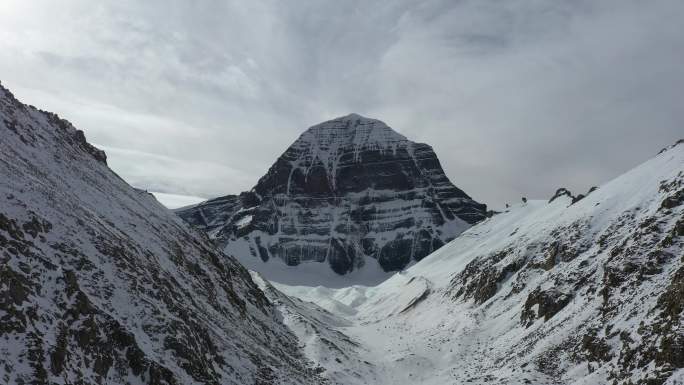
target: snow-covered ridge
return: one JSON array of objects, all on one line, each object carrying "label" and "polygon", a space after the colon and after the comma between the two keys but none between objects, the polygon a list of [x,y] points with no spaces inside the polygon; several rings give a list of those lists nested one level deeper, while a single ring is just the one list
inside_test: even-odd
[{"label": "snow-covered ridge", "polygon": [[217,250],[205,236],[190,229],[183,221],[160,205],[151,194],[130,187],[106,166],[104,153],[87,144],[83,133],[61,118],[20,103],[0,85],[0,384],[256,384],[277,383],[298,385],[323,383],[299,351],[297,338],[281,323],[281,315],[252,281],[248,272],[238,262]]},{"label": "snow-covered ridge", "polygon": [[[312,360],[326,368],[325,376],[344,384],[436,384],[455,383],[490,384],[684,384],[684,285],[684,143],[672,146],[640,166],[603,185],[574,203],[569,196],[561,196],[551,201],[529,201],[471,227],[447,245],[376,287],[356,286],[339,289],[273,284],[280,291],[312,303],[338,317],[332,323],[318,318],[325,326],[318,327],[330,337],[332,329],[340,334],[326,343],[316,331],[305,327],[320,312],[289,305],[291,314],[304,314],[304,318],[288,316],[301,340],[309,341],[306,350]],[[335,346],[345,352],[344,366],[335,361]],[[335,345],[327,350],[321,346]]]}]

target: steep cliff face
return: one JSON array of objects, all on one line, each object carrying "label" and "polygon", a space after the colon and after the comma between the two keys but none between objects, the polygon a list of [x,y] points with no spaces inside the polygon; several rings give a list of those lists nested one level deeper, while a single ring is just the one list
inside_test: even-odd
[{"label": "steep cliff face", "polygon": [[380,121],[352,114],[311,127],[298,138],[275,163],[251,191],[240,195],[218,198],[178,212],[183,219],[202,228],[222,243],[228,252],[248,252],[266,262],[276,257],[291,266],[310,261],[327,263],[339,275],[361,268],[366,263],[378,263],[385,272],[399,270],[436,250],[485,216],[485,206],[476,202],[450,182],[444,173],[431,146],[410,141]]},{"label": "steep cliff face", "polygon": [[22,104],[0,86],[0,384],[90,383],[97,384],[315,384],[321,383],[297,348],[297,340],[282,323],[280,314],[255,285],[246,270],[232,258],[221,254],[206,237],[192,230],[147,193],[130,187],[106,166],[106,154],[87,143],[83,133],[55,115]]}]

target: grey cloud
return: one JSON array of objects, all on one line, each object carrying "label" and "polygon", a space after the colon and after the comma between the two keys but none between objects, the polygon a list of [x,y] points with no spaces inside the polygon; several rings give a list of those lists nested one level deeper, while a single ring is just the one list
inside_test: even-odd
[{"label": "grey cloud", "polygon": [[[352,111],[381,119],[412,139],[432,144],[452,180],[475,198],[497,206],[524,196],[546,198],[560,184],[579,191],[598,184],[636,165],[682,135],[684,87],[684,39],[681,33],[684,3],[672,0],[539,1],[535,0],[387,1],[202,1],[101,1],[72,0],[63,2],[7,0],[0,7],[0,79],[25,101],[60,113],[84,130],[92,141],[110,147],[163,156],[169,161],[160,166],[158,159],[115,150],[110,156],[114,169],[144,188],[159,188],[161,192],[202,196],[237,192],[250,188],[278,155],[308,126]],[[209,164],[216,167],[183,166]]]},{"label": "grey cloud", "polygon": [[[126,177],[127,181],[135,186],[143,186],[150,191],[171,194],[189,196],[198,196],[206,199],[226,194],[226,192],[234,190],[236,185],[243,186],[253,182],[251,177],[238,170],[222,165],[208,162],[180,160],[165,156],[137,151],[96,145],[107,153],[110,158],[109,165]],[[214,179],[208,180],[205,175],[211,175]]]}]

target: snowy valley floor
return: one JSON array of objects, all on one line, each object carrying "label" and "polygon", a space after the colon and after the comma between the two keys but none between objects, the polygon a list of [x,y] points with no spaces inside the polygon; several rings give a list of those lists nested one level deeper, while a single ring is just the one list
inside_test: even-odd
[{"label": "snowy valley floor", "polygon": [[336,384],[566,384],[641,383],[674,385],[684,383],[681,349],[684,344],[680,293],[684,272],[683,236],[684,228],[684,145],[678,145],[603,186],[575,204],[566,195],[552,201],[530,201],[480,223],[422,261],[378,285],[337,288],[295,286],[268,282],[253,272],[253,278],[280,309],[284,323],[296,333],[308,358],[323,368],[323,374]]},{"label": "snowy valley floor", "polygon": [[[328,313],[311,302],[296,304],[297,312],[288,309],[287,325],[296,331],[304,345],[308,357],[327,370],[329,378],[340,384],[441,384],[471,382],[476,383],[520,383],[549,384],[557,381],[531,369],[493,371],[491,367],[496,360],[494,346],[500,336],[488,330],[497,328],[492,322],[485,322],[483,314],[460,308],[451,309],[446,317],[430,315],[429,311],[400,313],[400,306],[394,308],[398,312],[383,319],[374,315],[345,312]],[[336,308],[344,307],[332,302],[329,297],[312,298],[311,294],[301,293],[302,289],[279,285],[280,290],[288,292],[293,296],[300,295],[318,303],[326,303]],[[422,295],[414,291],[416,297],[405,296],[408,302],[397,302],[392,304],[408,305]],[[426,306],[440,305],[426,303]]]},{"label": "snowy valley floor", "polygon": [[[516,337],[509,332],[519,321],[519,315],[514,308],[499,312],[497,317],[491,318],[491,313],[466,303],[455,303],[435,287],[435,282],[409,271],[397,274],[380,286],[372,287],[358,286],[336,289],[268,283],[253,273],[253,278],[280,307],[285,317],[285,323],[298,335],[308,357],[326,370],[326,374],[336,384],[427,384],[474,383],[501,384],[517,383],[547,384],[562,383],[533,369],[532,365],[494,370],[502,352]],[[464,239],[478,240],[477,234],[471,232],[463,235]],[[533,202],[530,207],[520,210],[522,214],[542,202]]]}]

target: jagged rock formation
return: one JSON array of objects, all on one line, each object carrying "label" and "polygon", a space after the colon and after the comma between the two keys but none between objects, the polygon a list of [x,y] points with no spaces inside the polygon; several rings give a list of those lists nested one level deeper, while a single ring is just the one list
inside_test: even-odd
[{"label": "jagged rock formation", "polygon": [[249,253],[266,261],[279,258],[289,265],[297,265],[305,261],[327,262],[336,273],[345,274],[361,267],[368,257],[375,259],[385,271],[399,270],[438,249],[471,225],[485,218],[486,207],[474,201],[447,179],[432,148],[425,144],[411,142],[380,121],[352,114],[311,127],[295,141],[275,163],[250,192],[214,199],[177,212],[184,220],[203,229],[220,242],[228,252]]},{"label": "jagged rock formation", "polygon": [[551,199],[550,197],[549,203],[551,203],[558,198],[562,196],[566,196],[574,200],[574,196],[568,189],[564,188],[559,188],[552,197]]},{"label": "jagged rock formation", "polygon": [[[480,222],[431,255],[375,287],[356,286],[340,289],[329,289],[274,285],[278,290],[305,302],[279,300],[279,293],[266,289],[266,295],[277,301],[289,323],[304,342],[310,358],[325,368],[324,375],[347,384],[517,384],[555,384],[674,385],[684,383],[684,190],[684,143],[670,147],[649,161],[595,190],[572,205],[573,195],[560,193],[552,202],[531,200]],[[311,302],[328,311],[317,310]]]},{"label": "jagged rock formation", "polygon": [[0,85],[0,384],[318,384],[322,382],[300,353],[296,337],[280,322],[281,316],[239,263],[216,250],[211,242],[160,205],[150,194],[130,187],[106,166],[106,154],[87,143],[84,135],[64,119],[22,104]]},{"label": "jagged rock formation", "polygon": [[568,196],[571,200],[571,204],[574,204],[581,200],[591,193],[597,189],[595,186],[590,188],[586,194],[579,194],[576,196],[571,193],[568,189],[562,187],[558,189],[549,201],[551,203],[558,198],[564,196]]}]

